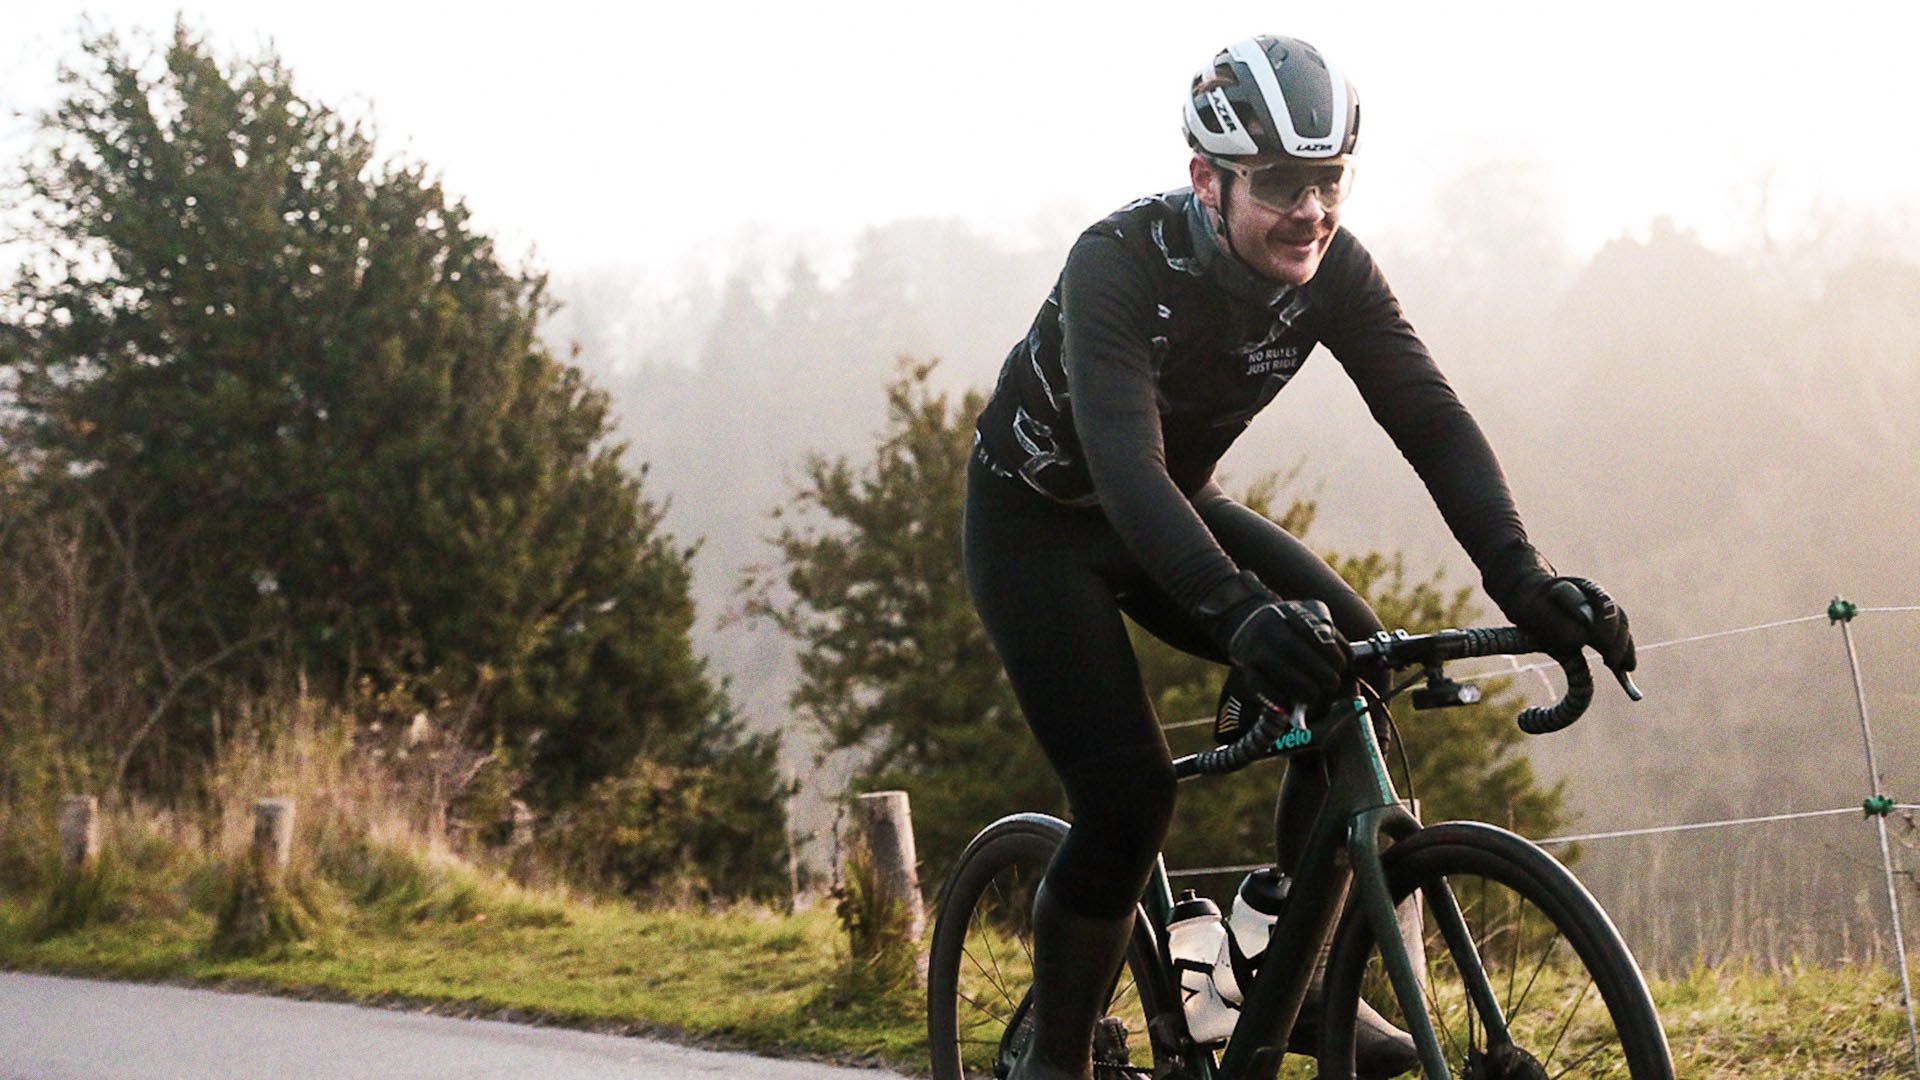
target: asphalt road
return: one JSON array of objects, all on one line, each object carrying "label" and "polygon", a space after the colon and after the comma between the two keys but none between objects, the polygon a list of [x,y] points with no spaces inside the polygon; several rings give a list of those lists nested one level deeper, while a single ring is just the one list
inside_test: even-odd
[{"label": "asphalt road", "polygon": [[727,1077],[742,1080],[898,1080],[890,1073],[698,1050],[654,1041],[492,1021],[465,1020],[345,1005],[232,994],[176,987],[112,983],[0,972],[0,1080],[453,1080],[673,1080]]}]

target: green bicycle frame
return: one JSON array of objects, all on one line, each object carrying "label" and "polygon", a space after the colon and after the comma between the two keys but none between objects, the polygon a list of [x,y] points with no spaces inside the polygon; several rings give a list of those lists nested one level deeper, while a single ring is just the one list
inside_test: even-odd
[{"label": "green bicycle frame", "polygon": [[[1312,743],[1326,754],[1331,772],[1327,794],[1310,829],[1285,907],[1274,927],[1258,973],[1246,993],[1240,1016],[1216,1069],[1201,1055],[1198,1080],[1272,1080],[1278,1073],[1290,1033],[1299,1014],[1320,948],[1329,938],[1352,892],[1371,930],[1428,1080],[1447,1080],[1447,1065],[1404,943],[1381,861],[1384,839],[1399,841],[1422,827],[1396,795],[1372,723],[1352,722],[1367,715],[1364,700],[1354,699],[1331,709]],[[1427,893],[1429,908],[1482,1012],[1500,1037],[1504,1025],[1459,908],[1446,889]],[[1154,927],[1165,927],[1173,895],[1162,863],[1157,864],[1142,900]]]}]

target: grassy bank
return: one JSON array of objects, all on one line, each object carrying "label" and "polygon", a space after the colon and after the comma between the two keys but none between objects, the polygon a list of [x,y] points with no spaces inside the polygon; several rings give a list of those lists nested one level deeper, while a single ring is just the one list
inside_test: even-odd
[{"label": "grassy bank", "polygon": [[[542,1021],[654,1035],[770,1053],[883,1063],[908,1072],[924,1071],[918,998],[910,993],[880,994],[853,985],[846,976],[844,934],[829,912],[785,916],[762,909],[644,912],[527,893],[503,886],[469,892],[453,907],[350,906],[321,941],[289,947],[269,957],[217,960],[206,947],[214,932],[213,914],[196,910],[126,913],[35,941],[36,899],[0,898],[0,967],[148,980],[180,981]],[[1896,978],[1882,971],[1806,967],[1779,973],[1710,969],[1655,984],[1682,1077],[1772,1080],[1904,1076],[1911,1072]]]},{"label": "grassy bank", "polygon": [[921,1040],[917,1002],[858,995],[844,973],[844,938],[830,912],[811,912],[789,917],[753,907],[723,912],[645,912],[516,896],[470,899],[459,916],[393,917],[390,913],[358,911],[345,914],[323,940],[282,949],[269,956],[221,959],[210,951],[216,919],[200,910],[103,921],[37,941],[34,929],[40,903],[19,897],[0,900],[0,968],[193,983],[369,1003],[407,1005],[458,1014],[498,1016],[653,1035],[764,1052],[855,1061],[912,1062]]}]

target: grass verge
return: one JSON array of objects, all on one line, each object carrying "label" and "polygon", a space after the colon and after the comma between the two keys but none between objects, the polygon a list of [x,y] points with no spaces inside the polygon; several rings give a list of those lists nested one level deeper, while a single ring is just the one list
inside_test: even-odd
[{"label": "grass verge", "polygon": [[97,922],[49,938],[35,932],[36,904],[15,896],[0,900],[0,968],[196,984],[631,1032],[756,1052],[910,1066],[923,1042],[917,1000],[846,1001],[843,934],[827,911],[787,917],[754,907],[721,912],[644,912],[608,906],[472,903],[458,919],[356,909],[323,942],[295,944],[255,957],[224,957],[211,948],[217,919],[200,911]]},{"label": "grass verge", "polygon": [[[0,896],[0,967],[140,980],[159,980],[535,1021],[646,1035],[755,1052],[884,1065],[912,1073],[926,1070],[919,996],[911,990],[886,990],[847,976],[845,934],[829,911],[786,916],[750,906],[721,912],[636,910],[583,904],[467,881],[451,891],[458,903],[351,904],[333,934],[255,957],[222,958],[212,951],[216,913],[198,909],[133,911],[47,937],[36,900]],[[1905,1074],[1912,1066],[1896,977],[1882,970],[1804,966],[1777,973],[1721,968],[1653,982],[1681,1077],[1763,1080],[1847,1080]]]}]

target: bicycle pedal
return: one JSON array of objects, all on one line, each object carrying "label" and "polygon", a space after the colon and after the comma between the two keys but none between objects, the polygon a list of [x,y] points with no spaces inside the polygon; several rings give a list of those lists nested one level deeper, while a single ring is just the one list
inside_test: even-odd
[{"label": "bicycle pedal", "polygon": [[1097,1070],[1101,1067],[1126,1067],[1131,1065],[1128,1043],[1129,1032],[1124,1021],[1120,1017],[1106,1016],[1096,1023],[1092,1038],[1092,1058]]}]

